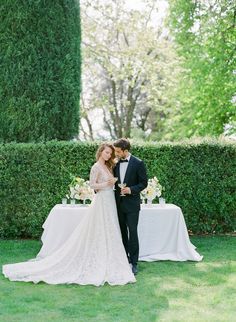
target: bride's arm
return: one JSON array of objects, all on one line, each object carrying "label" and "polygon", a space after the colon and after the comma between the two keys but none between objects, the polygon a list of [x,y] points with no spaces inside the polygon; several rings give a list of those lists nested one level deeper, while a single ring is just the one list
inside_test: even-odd
[{"label": "bride's arm", "polygon": [[112,184],[111,180],[98,183],[97,181],[98,181],[99,174],[100,172],[98,167],[97,166],[93,166],[91,169],[90,173],[90,177],[89,184],[91,188],[98,191],[99,190],[101,190],[110,186],[112,186],[113,182]]}]

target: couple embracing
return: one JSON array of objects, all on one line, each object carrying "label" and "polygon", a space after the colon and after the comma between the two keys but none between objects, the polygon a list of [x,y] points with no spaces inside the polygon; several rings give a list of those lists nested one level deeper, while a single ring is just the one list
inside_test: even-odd
[{"label": "couple embracing", "polygon": [[[51,284],[76,284],[85,285],[90,284],[98,286],[102,285],[106,282],[112,285],[122,285],[135,282],[135,276],[139,270],[137,266],[139,251],[139,247],[137,230],[140,207],[140,193],[147,185],[147,177],[144,162],[130,154],[130,142],[126,139],[119,139],[112,145],[104,142],[99,148],[96,155],[97,162],[92,166],[90,173],[90,186],[97,192],[86,214],[82,221],[63,245],[51,255],[40,260],[4,265],[3,274],[12,281],[21,281],[37,283],[41,281]],[[119,161],[115,164],[115,156]],[[113,189],[115,184],[115,192]]]}]

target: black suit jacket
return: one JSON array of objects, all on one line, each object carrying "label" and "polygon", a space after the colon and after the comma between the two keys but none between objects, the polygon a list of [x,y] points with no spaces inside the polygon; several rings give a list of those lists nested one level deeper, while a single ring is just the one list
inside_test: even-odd
[{"label": "black suit jacket", "polygon": [[120,189],[117,184],[120,183],[120,163],[118,162],[114,169],[114,176],[119,178],[116,184],[116,189],[115,194],[118,211],[118,213],[122,202],[122,210],[128,212],[139,212],[140,208],[140,192],[147,187],[147,175],[145,166],[143,161],[131,155],[124,179],[124,184],[131,189],[131,194],[126,194],[125,198],[120,196]]}]

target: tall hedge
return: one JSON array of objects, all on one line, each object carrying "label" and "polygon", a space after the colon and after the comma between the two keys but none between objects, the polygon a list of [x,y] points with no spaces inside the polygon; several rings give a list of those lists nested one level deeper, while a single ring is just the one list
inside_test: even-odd
[{"label": "tall hedge", "polygon": [[36,142],[53,139],[66,140],[71,138],[78,133],[81,60],[80,53],[80,25],[79,0],[1,0],[0,5],[0,112],[0,142],[8,142],[12,141],[23,142]]},{"label": "tall hedge", "polygon": [[[133,146],[132,153],[144,160],[147,166],[149,177],[157,176],[165,189],[165,195],[167,202],[176,204],[182,208],[188,228],[195,233],[207,232],[212,233],[231,232],[235,229],[236,207],[236,145],[213,141],[209,142],[178,144],[157,144]],[[50,210],[55,204],[60,203],[62,197],[66,195],[70,178],[70,173],[76,175],[88,178],[89,170],[95,159],[96,144],[83,144],[51,141],[46,143],[30,144],[23,143],[19,144],[0,144],[0,237],[39,237],[42,232],[42,225]]]}]

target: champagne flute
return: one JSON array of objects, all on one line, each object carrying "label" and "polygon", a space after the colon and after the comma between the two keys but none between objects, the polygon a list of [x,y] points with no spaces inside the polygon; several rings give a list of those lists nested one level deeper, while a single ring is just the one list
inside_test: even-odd
[{"label": "champagne flute", "polygon": [[[119,183],[118,185],[121,189],[126,187],[126,183]],[[127,196],[125,194],[121,193],[120,196]]]},{"label": "champagne flute", "polygon": [[115,180],[113,188],[114,192],[116,190],[115,187],[115,183],[116,181],[117,183],[118,177],[114,177],[114,181]]}]

